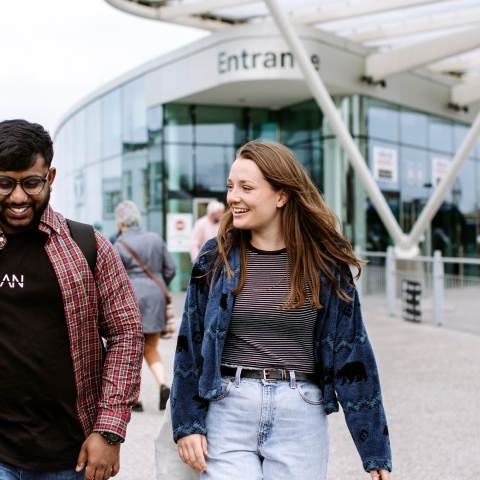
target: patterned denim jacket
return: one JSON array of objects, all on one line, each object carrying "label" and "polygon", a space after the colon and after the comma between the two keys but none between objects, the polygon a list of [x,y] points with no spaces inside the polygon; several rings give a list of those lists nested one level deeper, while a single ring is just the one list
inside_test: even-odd
[{"label": "patterned denim jacket", "polygon": [[[319,272],[322,283],[320,299],[323,308],[319,310],[314,335],[314,353],[317,381],[323,391],[326,414],[339,411],[339,402],[344,412],[347,424],[363,463],[363,467],[367,472],[374,469],[392,469],[390,445],[387,425],[381,397],[379,378],[374,355],[364,326],[357,292],[351,284],[353,280],[348,265],[342,265],[342,272],[334,269],[339,286],[353,300],[348,302],[341,299],[335,294],[331,284],[326,283],[326,276]],[[216,242],[215,238],[206,243],[194,264],[186,298],[182,322],[180,327],[174,367],[174,378],[171,395],[173,433],[175,441],[189,434],[206,434],[205,421],[209,400],[217,397],[221,393],[220,368],[223,348],[234,304],[234,297],[231,292],[238,284],[240,273],[240,248],[235,246],[230,253],[228,261],[234,275],[230,280],[225,269],[208,287],[203,276],[207,271]]]}]

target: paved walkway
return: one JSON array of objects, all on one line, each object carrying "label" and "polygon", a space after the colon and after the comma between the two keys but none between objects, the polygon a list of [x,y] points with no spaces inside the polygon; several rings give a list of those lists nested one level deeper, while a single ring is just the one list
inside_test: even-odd
[{"label": "paved walkway", "polygon": [[[369,335],[375,351],[380,372],[393,452],[393,480],[447,480],[461,478],[480,478],[480,335],[472,334],[424,324],[414,324],[386,316],[384,303],[366,296],[363,300],[363,312]],[[162,414],[158,410],[158,392],[151,373],[145,368],[142,393],[145,412],[133,414],[126,442],[122,448],[122,468],[116,480],[154,480],[155,476],[153,440],[161,423]],[[359,458],[343,418],[343,413],[330,415],[331,453],[327,480],[368,480],[370,476],[363,472]],[[167,380],[171,382],[171,374],[175,340],[161,340],[159,348],[166,361]],[[179,316],[183,305],[183,294],[174,294],[176,311]]]}]

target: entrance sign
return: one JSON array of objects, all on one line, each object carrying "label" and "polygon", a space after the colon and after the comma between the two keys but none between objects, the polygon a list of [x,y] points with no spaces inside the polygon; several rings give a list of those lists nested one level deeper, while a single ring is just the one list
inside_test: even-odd
[{"label": "entrance sign", "polygon": [[373,149],[373,175],[375,180],[379,181],[396,183],[398,178],[398,157],[397,150],[385,147],[375,146]]},{"label": "entrance sign", "polygon": [[170,252],[189,252],[193,220],[193,214],[177,213],[169,213],[167,216],[167,247]]}]

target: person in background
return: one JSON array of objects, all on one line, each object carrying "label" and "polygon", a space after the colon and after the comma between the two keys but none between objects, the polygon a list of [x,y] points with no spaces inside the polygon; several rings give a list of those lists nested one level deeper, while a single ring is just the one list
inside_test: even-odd
[{"label": "person in background", "polygon": [[192,231],[190,251],[190,255],[192,262],[197,258],[198,254],[206,241],[216,236],[218,232],[221,219],[225,211],[223,203],[216,201],[210,201],[207,206],[207,214],[196,221]]},{"label": "person in background", "polygon": [[[49,134],[41,125],[22,120],[0,121],[0,440],[0,480],[59,480],[107,480],[119,472],[120,444],[124,441],[132,407],[137,402],[140,385],[140,374],[144,339],[135,294],[119,256],[109,241],[97,231],[92,229],[92,237],[96,244],[96,262],[93,276],[86,258],[72,237],[65,217],[51,209],[49,201],[57,171],[52,165],[53,143]],[[108,352],[104,351],[101,336],[107,340]]]},{"label": "person in background", "polygon": [[[157,284],[148,275],[122,243],[126,244],[148,267],[158,280],[167,287],[175,275],[176,267],[163,239],[156,233],[140,229],[141,215],[134,202],[127,200],[120,203],[115,210],[115,217],[121,233],[114,245],[120,255],[134,289],[140,310],[145,339],[144,357],[159,386],[160,392],[159,409],[164,410],[169,397],[170,389],[165,383],[164,374],[164,365],[157,348],[158,341],[162,332],[168,332],[168,326],[166,320],[166,305],[167,299]],[[143,411],[143,406],[139,400],[133,411]]]},{"label": "person in background", "polygon": [[173,437],[177,443],[180,458],[193,469],[199,471],[201,480],[244,479],[285,480],[325,480],[329,453],[328,414],[338,411],[341,403],[347,424],[366,470],[372,480],[389,480],[392,467],[388,427],[382,401],[378,370],[362,317],[359,299],[349,266],[353,265],[360,271],[362,262],[356,258],[348,241],[337,229],[338,219],[325,203],[318,189],[290,150],[277,142],[251,141],[239,149],[227,182],[227,201],[230,208],[222,219],[218,236],[206,243],[194,263],[186,298],[175,358],[171,406]]}]

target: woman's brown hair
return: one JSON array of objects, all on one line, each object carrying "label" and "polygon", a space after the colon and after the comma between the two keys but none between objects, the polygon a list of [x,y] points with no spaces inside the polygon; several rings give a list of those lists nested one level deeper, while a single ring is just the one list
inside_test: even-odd
[{"label": "woman's brown hair", "polygon": [[[271,141],[254,140],[241,147],[237,152],[236,158],[252,160],[259,168],[268,182],[278,191],[282,189],[289,194],[288,200],[281,210],[281,221],[289,264],[290,291],[289,296],[282,308],[298,308],[305,303],[307,296],[307,284],[311,293],[310,305],[320,308],[320,292],[321,284],[318,272],[319,268],[331,283],[338,296],[349,301],[349,296],[339,289],[335,275],[326,263],[337,265],[342,262],[355,266],[360,274],[362,261],[356,258],[349,242],[337,229],[339,222],[337,217],[326,204],[319,190],[291,151],[282,144]],[[237,294],[244,286],[246,276],[247,258],[247,245],[251,231],[238,229],[233,226],[232,210],[228,209],[222,219],[217,237],[218,245],[214,254],[208,277],[221,271],[224,265],[230,278],[233,274],[227,261],[227,257],[234,245],[239,244],[241,251],[241,276],[239,285],[233,293]]]}]

